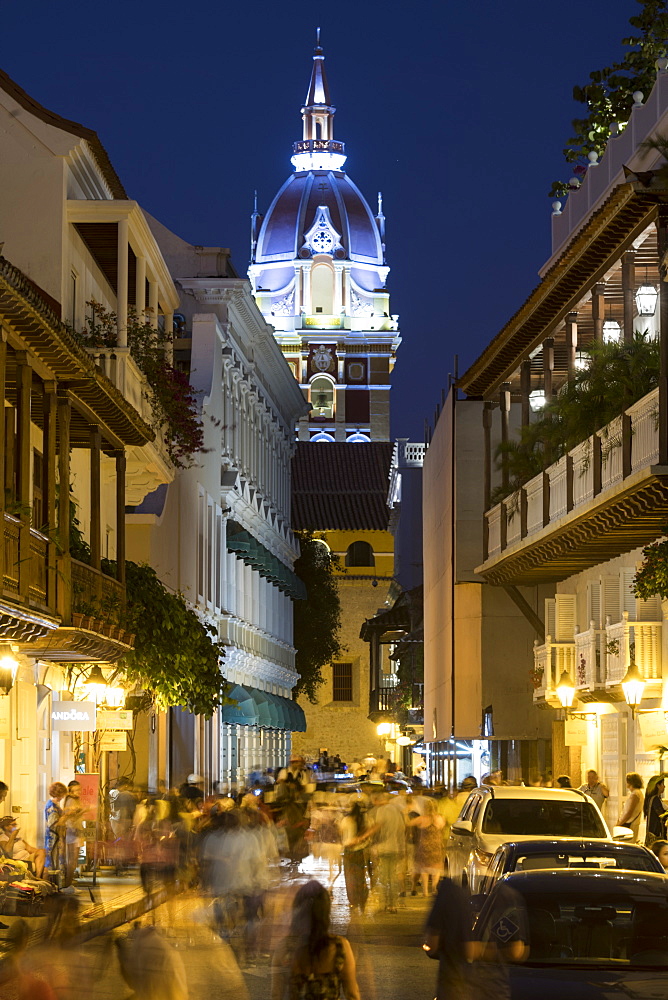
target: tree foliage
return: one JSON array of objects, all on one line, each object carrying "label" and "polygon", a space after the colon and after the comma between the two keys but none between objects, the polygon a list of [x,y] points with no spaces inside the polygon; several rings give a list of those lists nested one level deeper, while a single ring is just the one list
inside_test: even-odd
[{"label": "tree foliage", "polygon": [[148,690],[159,708],[179,707],[210,718],[216,708],[226,703],[224,678],[220,668],[224,653],[222,645],[214,640],[215,630],[200,618],[188,605],[181,594],[168,591],[150,566],[126,561],[127,604],[122,627],[135,634],[135,647],[124,659],[124,666],[129,680]]},{"label": "tree foliage", "polygon": [[[639,598],[645,600],[657,595],[662,599],[668,598],[668,538],[653,543],[642,549],[644,560],[642,566],[635,575],[633,590],[635,595]],[[668,534],[668,526],[664,526],[664,532]]]},{"label": "tree foliage", "polygon": [[[587,114],[572,121],[574,132],[563,151],[567,163],[575,163],[575,176],[580,180],[587,170],[587,154],[594,151],[602,156],[611,133],[611,125],[616,122],[620,131],[626,125],[633,106],[633,93],[639,91],[648,96],[656,80],[656,59],[665,55],[668,42],[668,0],[635,0],[641,7],[640,12],[628,20],[635,33],[621,40],[625,50],[622,58],[611,65],[589,73],[589,83],[573,88],[573,99],[586,106]],[[555,182],[550,192],[551,197],[567,194],[570,189],[565,182]]]},{"label": "tree foliage", "polygon": [[[152,424],[156,431],[162,429],[168,453],[175,466],[182,468],[190,465],[195,454],[203,450],[204,436],[195,393],[185,372],[173,366],[168,359],[166,350],[171,338],[165,331],[142,321],[130,310],[127,322],[127,343],[132,357],[148,383],[148,398],[153,416]],[[75,334],[86,348],[106,349],[116,347],[118,339],[117,315],[91,300],[87,304],[90,309],[85,330]]]},{"label": "tree foliage", "polygon": [[294,603],[294,644],[296,648],[296,668],[300,676],[294,692],[295,696],[305,694],[311,702],[315,702],[318,687],[325,681],[321,669],[343,652],[340,640],[341,618],[341,606],[335,574],[337,559],[323,542],[310,531],[296,532],[300,542],[301,554],[295,565],[295,571],[305,585],[307,597]]},{"label": "tree foliage", "polygon": [[[519,437],[498,446],[495,455],[497,468],[501,468],[505,458],[509,474],[509,489],[497,488],[492,497],[494,504],[519,488],[574,447],[608,424],[626,408],[647,394],[658,385],[660,359],[658,341],[649,339],[646,334],[636,333],[631,342],[593,343],[589,350],[590,359],[586,368],[576,372],[573,379],[565,385],[553,402],[538,413],[528,426],[522,427]],[[613,447],[617,442],[609,441],[606,446]]]}]

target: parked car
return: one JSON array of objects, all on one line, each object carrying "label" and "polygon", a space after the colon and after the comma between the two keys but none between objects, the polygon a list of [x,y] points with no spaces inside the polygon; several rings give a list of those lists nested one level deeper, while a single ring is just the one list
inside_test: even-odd
[{"label": "parked car", "polygon": [[634,833],[628,828],[616,827],[611,834],[597,805],[592,799],[577,789],[538,788],[519,786],[484,786],[472,791],[452,827],[446,849],[449,876],[478,893],[481,880],[487,873],[489,864],[497,848],[504,842],[541,839],[552,840],[563,837],[612,842],[613,836],[631,839]]},{"label": "parked car", "polygon": [[564,1000],[594,1000],[598,998],[627,997],[645,1000],[668,997],[668,880],[659,874],[613,869],[587,870],[571,869],[539,872],[514,872],[498,880],[480,913],[473,935],[479,960],[472,969],[477,1000]]},{"label": "parked car", "polygon": [[504,843],[497,849],[490,862],[486,874],[480,881],[480,893],[489,893],[500,876],[515,871],[558,869],[620,869],[664,874],[663,867],[654,853],[643,846],[625,843],[561,838],[557,840],[530,840]]}]

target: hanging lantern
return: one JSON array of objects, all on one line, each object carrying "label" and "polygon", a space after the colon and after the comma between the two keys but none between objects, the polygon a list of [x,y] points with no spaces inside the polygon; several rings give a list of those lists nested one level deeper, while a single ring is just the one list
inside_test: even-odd
[{"label": "hanging lantern", "polygon": [[564,670],[560,678],[556,688],[556,693],[563,708],[566,709],[570,708],[573,702],[575,694],[575,687],[568,672]]},{"label": "hanging lantern", "polygon": [[0,656],[0,694],[4,695],[8,695],[14,683],[19,666],[19,662],[13,654],[9,645]]},{"label": "hanging lantern", "polygon": [[579,371],[586,370],[589,366],[591,359],[589,354],[585,351],[579,351],[575,353],[574,365],[575,369]]},{"label": "hanging lantern", "polygon": [[93,698],[97,702],[102,700],[107,691],[108,685],[99,665],[95,665],[92,669],[90,674],[84,683],[88,696]]},{"label": "hanging lantern", "polygon": [[620,324],[615,320],[609,319],[604,321],[603,326],[603,343],[615,343],[619,341],[621,336],[621,329]]},{"label": "hanging lantern", "polygon": [[529,395],[529,403],[531,410],[535,412],[539,411],[545,407],[547,403],[547,398],[544,389],[538,389],[530,391]]},{"label": "hanging lantern", "polygon": [[658,297],[658,290],[653,286],[646,283],[638,288],[635,294],[635,300],[638,314],[642,316],[651,316],[655,314]]},{"label": "hanging lantern", "polygon": [[625,699],[631,710],[634,717],[635,711],[641,701],[646,683],[634,661],[632,659],[626,673],[621,683]]}]

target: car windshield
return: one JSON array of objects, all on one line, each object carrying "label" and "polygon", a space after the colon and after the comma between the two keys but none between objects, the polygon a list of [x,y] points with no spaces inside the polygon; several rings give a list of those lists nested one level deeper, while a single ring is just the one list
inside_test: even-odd
[{"label": "car windshield", "polygon": [[628,895],[616,881],[609,886],[587,893],[561,887],[560,891],[528,891],[524,887],[518,892],[501,882],[491,896],[476,926],[476,937],[487,945],[487,955],[500,952],[514,941],[521,941],[528,946],[528,952],[523,961],[527,964],[617,964],[668,967],[668,893],[662,892],[652,895],[634,894],[632,881],[628,883]]},{"label": "car windshield", "polygon": [[604,838],[608,836],[600,816],[594,806],[585,800],[509,799],[489,799],[482,822],[482,833],[493,835],[514,835],[563,837]]},{"label": "car windshield", "polygon": [[543,853],[533,851],[525,855],[520,854],[515,858],[514,870],[524,871],[546,869],[573,868],[583,869],[594,868],[614,868],[637,871],[656,872],[657,867],[652,856],[643,850],[613,851],[608,853],[602,848],[595,852],[573,851],[566,853],[547,852]]}]

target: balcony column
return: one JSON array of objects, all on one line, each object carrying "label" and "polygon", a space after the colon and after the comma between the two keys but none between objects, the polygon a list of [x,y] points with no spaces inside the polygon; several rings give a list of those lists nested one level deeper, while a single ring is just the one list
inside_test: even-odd
[{"label": "balcony column", "polygon": [[45,382],[43,388],[43,457],[44,509],[44,531],[48,538],[47,549],[47,606],[55,612],[57,601],[57,549],[55,535],[57,529],[56,518],[56,469],[57,407],[56,382]]},{"label": "balcony column", "polygon": [[146,312],[146,258],[142,255],[136,257],[136,275],[135,298],[135,309],[138,322],[142,324],[146,321],[145,310]]},{"label": "balcony column", "polygon": [[67,391],[59,391],[57,404],[58,430],[58,474],[59,484],[58,507],[58,537],[61,553],[62,583],[59,587],[58,611],[65,624],[69,624],[71,617],[71,568],[70,545],[70,431],[71,417],[71,404]]},{"label": "balcony column", "polygon": [[126,462],[125,450],[115,451],[116,486],[116,579],[124,586],[125,580],[126,537],[125,506]]},{"label": "balcony column", "polygon": [[91,564],[94,569],[100,570],[101,564],[101,434],[98,425],[91,425],[89,429],[90,441],[90,536]]},{"label": "balcony column", "polygon": [[593,286],[592,293],[592,317],[594,328],[594,340],[598,343],[603,342],[603,326],[605,315],[605,282],[598,282]]},{"label": "balcony column", "polygon": [[530,424],[530,403],[531,381],[531,361],[528,359],[522,362],[520,369],[521,414],[521,424],[523,428]]},{"label": "balcony column", "polygon": [[635,293],[635,251],[629,250],[622,255],[622,280],[623,302],[623,338],[625,343],[631,343],[634,335]]},{"label": "balcony column", "polygon": [[659,281],[659,328],[660,350],[659,395],[659,465],[668,465],[668,287],[666,283],[668,276],[668,263],[665,258],[668,251],[668,205],[658,205],[657,229]]},{"label": "balcony column", "polygon": [[149,317],[148,321],[151,327],[156,331],[158,327],[158,282],[153,279],[149,279]]},{"label": "balcony column", "polygon": [[117,343],[119,347],[127,347],[128,286],[128,255],[129,223],[127,217],[118,221],[117,228],[117,326],[118,330]]},{"label": "balcony column", "polygon": [[28,604],[31,561],[30,553],[31,463],[32,452],[31,443],[31,411],[32,369],[26,352],[16,352],[17,368],[16,376],[17,392],[17,454],[18,458],[17,497],[20,513],[18,585],[18,596],[21,603]]},{"label": "balcony column", "polygon": [[553,402],[553,381],[554,359],[554,337],[547,337],[543,342],[543,365],[544,389],[546,400],[548,405]]},{"label": "balcony column", "polygon": [[[510,387],[510,383],[504,382],[499,392],[499,402],[501,418],[501,442],[505,447],[509,438],[509,419],[511,400]],[[502,485],[504,489],[509,489],[509,475],[507,455],[505,451],[502,454]]]},{"label": "balcony column", "polygon": [[567,314],[565,325],[565,336],[568,378],[572,382],[576,372],[575,363],[578,339],[578,313],[575,311]]}]

